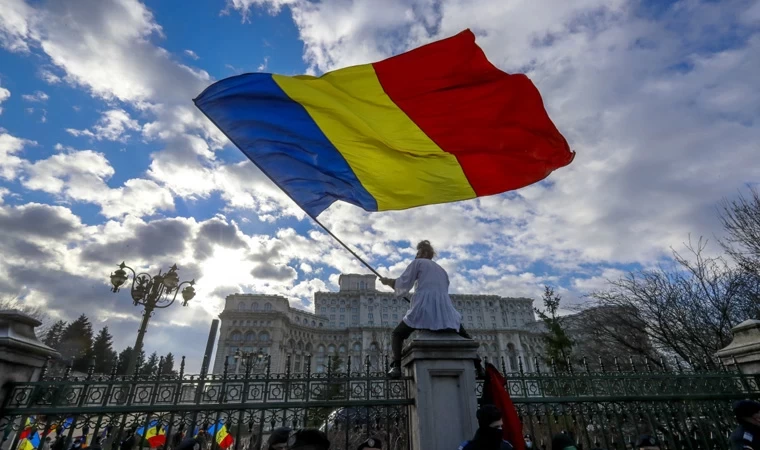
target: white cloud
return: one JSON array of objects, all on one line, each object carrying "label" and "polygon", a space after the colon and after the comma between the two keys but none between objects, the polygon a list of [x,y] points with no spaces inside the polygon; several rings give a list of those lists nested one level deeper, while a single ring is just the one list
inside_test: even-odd
[{"label": "white cloud", "polygon": [[227,7],[221,12],[224,14],[228,13],[230,9],[234,9],[240,12],[243,18],[243,21],[247,21],[251,10],[255,7],[266,6],[271,14],[278,14],[282,7],[298,4],[300,0],[227,0]]},{"label": "white cloud", "polygon": [[36,91],[35,93],[31,94],[26,94],[22,95],[22,97],[25,101],[32,102],[43,102],[48,101],[49,97],[45,92],[40,91]]},{"label": "white cloud", "polygon": [[9,90],[0,86],[0,113],[1,115],[3,111],[2,104],[3,102],[10,98],[11,94]]},{"label": "white cloud", "polygon": [[0,45],[10,51],[15,52],[29,52],[29,46],[26,40],[33,37],[34,33],[31,28],[31,23],[33,10],[25,4],[23,0],[4,0],[2,8],[0,8]]},{"label": "white cloud", "polygon": [[101,214],[110,218],[120,217],[128,214],[136,216],[152,215],[161,210],[170,210],[174,208],[173,198],[169,190],[150,180],[140,179],[131,179],[126,181],[123,186],[116,188],[109,187],[106,182],[115,172],[103,154],[89,150],[83,150],[56,154],[29,164],[22,182],[25,187],[53,194],[68,200],[97,204],[101,207]]},{"label": "white cloud", "polygon": [[183,51],[185,54],[194,60],[198,60],[200,58],[194,51],[187,49]]},{"label": "white cloud", "polygon": [[102,116],[96,124],[90,129],[83,130],[69,129],[65,129],[68,133],[74,136],[86,136],[98,140],[103,140],[125,142],[129,139],[130,135],[125,133],[130,130],[141,130],[137,120],[132,119],[128,113],[122,109],[113,109],[104,112]]},{"label": "white cloud", "polygon": [[45,68],[39,69],[38,75],[45,81],[50,84],[57,84],[63,82],[62,78],[50,70]]},{"label": "white cloud", "polygon": [[257,71],[260,72],[265,72],[268,66],[269,58],[268,56],[266,57],[265,57],[263,62],[257,67]]},{"label": "white cloud", "polygon": [[0,177],[9,180],[14,180],[17,176],[20,169],[24,166],[25,160],[16,155],[27,146],[31,146],[36,145],[36,142],[15,137],[5,132],[0,127]]}]

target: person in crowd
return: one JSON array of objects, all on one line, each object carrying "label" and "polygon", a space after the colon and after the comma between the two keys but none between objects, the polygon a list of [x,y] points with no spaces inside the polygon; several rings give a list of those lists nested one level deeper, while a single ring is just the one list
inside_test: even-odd
[{"label": "person in crowd", "polygon": [[121,442],[120,447],[119,445],[120,450],[132,450],[136,445],[138,441],[136,435],[137,425],[132,425],[126,432],[126,438]]},{"label": "person in crowd", "polygon": [[369,438],[358,446],[357,450],[382,450],[382,443],[379,439],[373,438]]},{"label": "person in crowd", "polygon": [[642,435],[639,439],[636,444],[636,449],[641,450],[660,450],[660,445],[656,438],[650,435]]},{"label": "person in crowd", "polygon": [[531,449],[533,448],[533,442],[532,438],[529,434],[525,434],[527,435],[524,435],[525,448],[530,450]]},{"label": "person in crowd", "polygon": [[730,441],[732,450],[760,450],[760,402],[749,400],[744,400],[734,403],[734,414],[738,424],[737,428],[730,437]]},{"label": "person in crowd", "polygon": [[330,446],[330,442],[324,432],[316,429],[300,429],[298,430],[291,431],[287,443],[288,444],[287,449],[308,450],[329,450]]},{"label": "person in crowd", "polygon": [[476,413],[478,428],[472,440],[464,442],[459,446],[458,450],[513,450],[513,446],[507,441],[503,440],[503,423],[501,411],[494,405],[488,404],[482,406]]},{"label": "person in crowd", "polygon": [[56,438],[51,447],[51,450],[65,450],[66,448],[66,437],[62,434],[57,434]]},{"label": "person in crowd", "polygon": [[273,430],[270,435],[264,448],[267,450],[286,449],[288,444],[288,439],[293,429],[286,427],[281,427]]},{"label": "person in crowd", "polygon": [[200,429],[195,437],[191,436],[184,439],[182,441],[176,448],[175,450],[200,450],[205,449],[208,438],[208,434],[205,429]]},{"label": "person in crowd", "polygon": [[52,441],[50,436],[46,436],[44,440],[41,445],[40,450],[51,450]]},{"label": "person in crowd", "polygon": [[[457,331],[459,335],[468,339],[472,339],[461,324],[461,314],[456,310],[448,292],[450,282],[447,272],[433,260],[436,253],[429,241],[424,240],[418,243],[416,257],[399,278],[395,279],[387,278],[380,278],[381,283],[392,288],[397,296],[405,295],[415,288],[410,307],[400,323],[392,332],[392,348],[393,358],[389,375],[394,378],[401,377],[401,369],[400,365],[403,342],[416,330],[448,330]],[[479,360],[476,360],[476,366],[479,378],[485,378],[485,373]]]},{"label": "person in crowd", "polygon": [[568,432],[562,432],[555,435],[552,439],[552,450],[578,450],[574,439]]}]

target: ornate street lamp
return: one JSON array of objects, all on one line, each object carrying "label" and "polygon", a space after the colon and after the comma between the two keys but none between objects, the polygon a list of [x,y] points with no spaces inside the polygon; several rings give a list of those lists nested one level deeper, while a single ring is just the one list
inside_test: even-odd
[{"label": "ornate street lamp", "polygon": [[261,347],[257,353],[253,352],[242,352],[237,348],[233,356],[235,363],[235,375],[238,375],[240,366],[239,361],[242,359],[243,364],[250,365],[251,369],[255,371],[259,370],[266,361],[268,356]]},{"label": "ornate street lamp", "polygon": [[[146,332],[149,320],[154,310],[166,308],[173,304],[180,292],[183,299],[182,306],[187,306],[188,302],[195,297],[194,280],[181,282],[177,273],[178,268],[175,263],[164,275],[159,271],[158,275],[151,276],[146,273],[137,273],[123,262],[119,265],[119,269],[110,275],[111,282],[113,286],[112,292],[116,293],[128,280],[129,276],[124,269],[128,269],[132,274],[132,282],[130,292],[135,306],[140,305],[144,307],[142,323],[138,333],[133,352],[128,365],[127,374],[130,375],[134,373],[137,360],[142,349],[144,336]],[[185,284],[184,290],[179,289]]]}]

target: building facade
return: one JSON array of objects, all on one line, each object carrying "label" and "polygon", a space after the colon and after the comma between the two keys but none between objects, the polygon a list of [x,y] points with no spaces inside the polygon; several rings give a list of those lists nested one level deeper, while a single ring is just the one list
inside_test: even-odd
[{"label": "building facade", "polygon": [[[372,370],[382,370],[390,353],[391,332],[403,317],[409,304],[391,292],[377,290],[375,275],[344,274],[339,277],[339,292],[317,292],[314,297],[315,313],[291,307],[288,300],[281,296],[250,294],[234,294],[227,297],[224,309],[220,315],[221,325],[213,372],[221,374],[227,361],[228,371],[242,373],[246,370],[242,363],[245,358],[235,359],[236,352],[271,356],[271,372],[284,372],[290,356],[290,371],[297,373],[305,371],[309,361],[313,372],[325,372],[329,360],[338,364],[343,371],[350,360],[352,371],[363,370],[368,356]],[[492,295],[451,294],[452,300],[463,317],[463,325],[480,344],[480,355],[492,360],[504,361],[508,371],[519,370],[518,364],[522,361],[524,371],[532,370],[534,358],[542,354],[541,330],[535,322],[532,299],[503,297]],[[251,370],[262,370],[257,365]]]}]

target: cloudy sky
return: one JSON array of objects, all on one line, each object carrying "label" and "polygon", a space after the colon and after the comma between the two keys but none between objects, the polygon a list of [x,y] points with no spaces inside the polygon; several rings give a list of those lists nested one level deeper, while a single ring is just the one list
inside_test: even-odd
[{"label": "cloudy sky", "polygon": [[188,7],[185,2],[149,0],[0,0],[0,295],[47,308],[53,317],[69,319],[86,312],[97,324],[111,327],[118,349],[133,343],[140,315],[125,292],[110,294],[107,276],[120,261],[153,272],[177,262],[183,279],[196,278],[198,295],[191,305],[158,312],[151,324],[145,350],[185,354],[196,369],[211,319],[220,311],[224,296],[238,292],[276,293],[289,297],[294,306],[311,310],[314,291],[335,289],[339,272],[365,272],[241,155],[194,107],[191,100],[213,81],[244,72],[320,73],[353,64],[370,62],[472,28],[490,60],[504,71],[527,73],[540,89],[552,118],[578,154],[573,163],[541,183],[517,192],[456,204],[433,206],[408,211],[369,214],[346,204],[335,204],[320,219],[383,272],[397,276],[413,254],[412,243],[425,237],[438,247],[442,264],[450,271],[453,291],[539,298],[543,283],[556,285],[572,300],[625,271],[658,263],[691,235],[719,235],[715,205],[760,179],[760,1],[500,0],[385,0],[380,8],[376,0],[203,0]]}]

